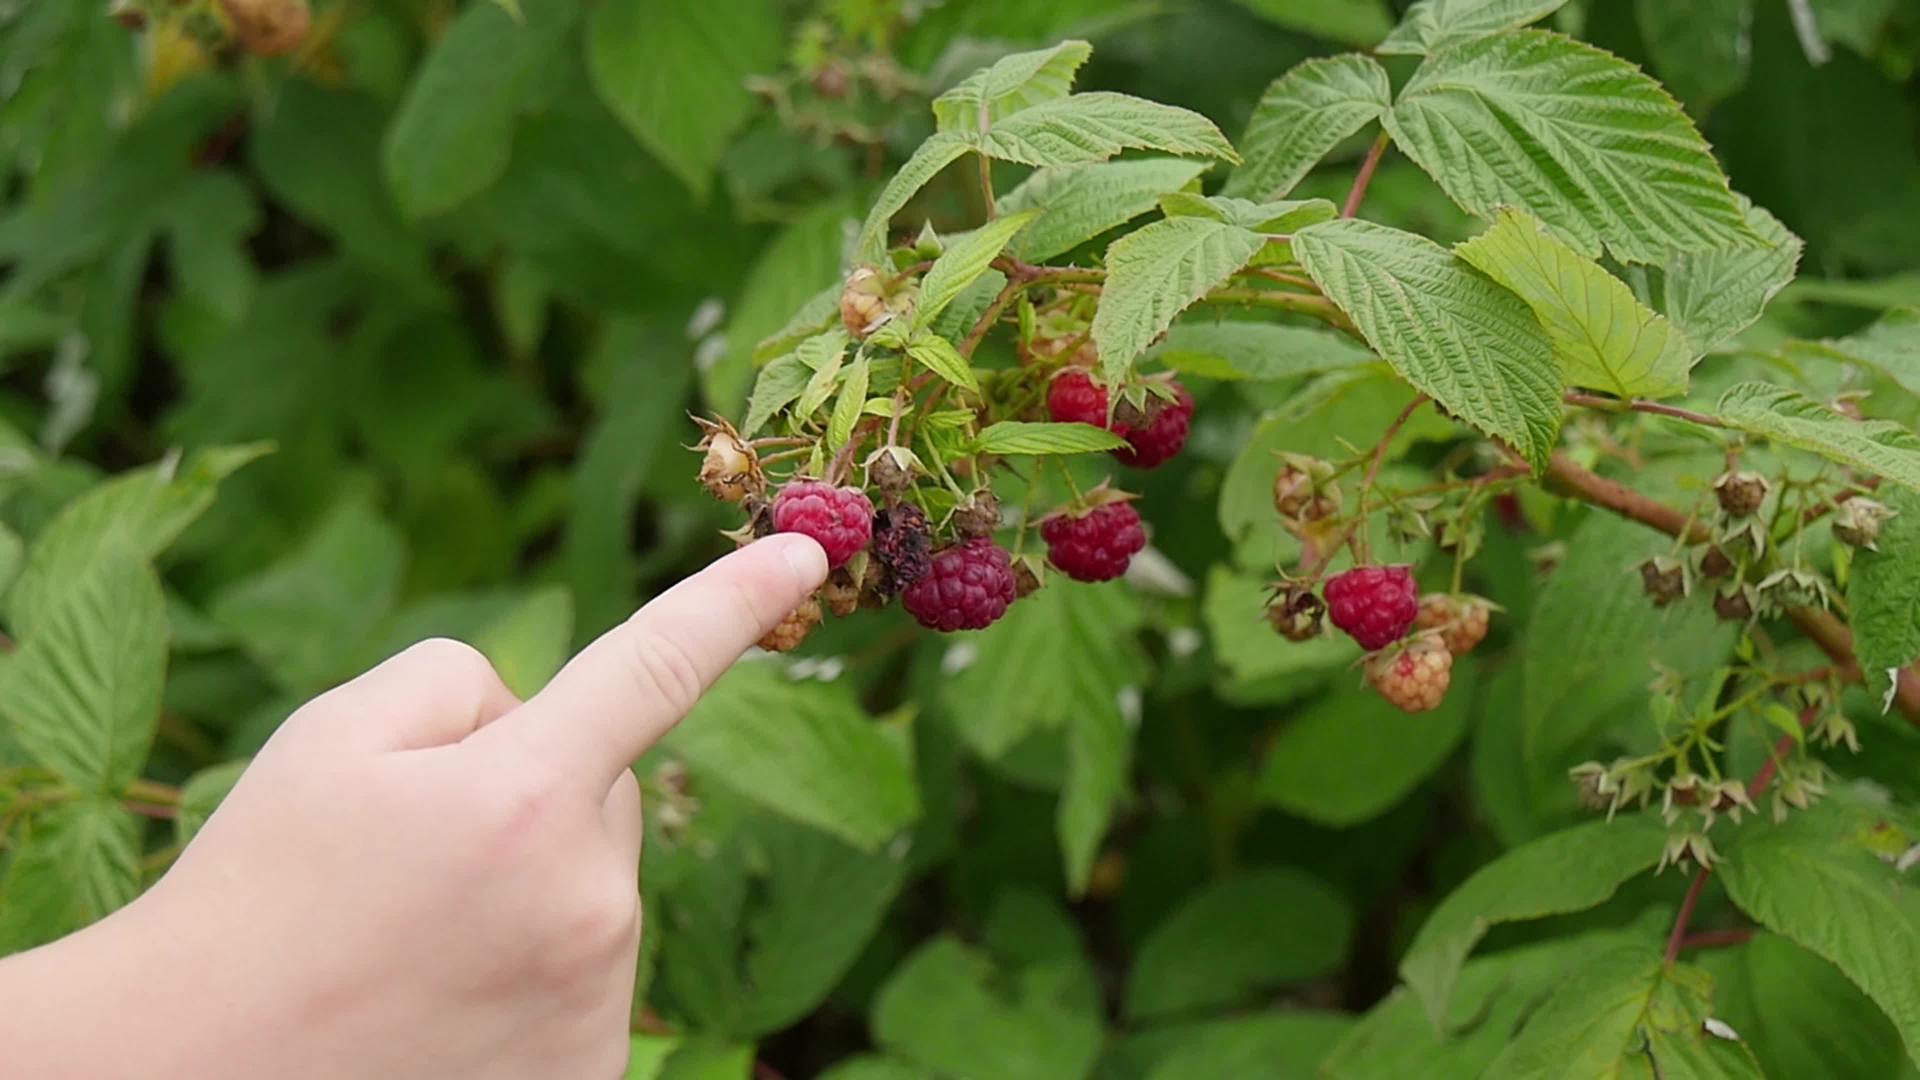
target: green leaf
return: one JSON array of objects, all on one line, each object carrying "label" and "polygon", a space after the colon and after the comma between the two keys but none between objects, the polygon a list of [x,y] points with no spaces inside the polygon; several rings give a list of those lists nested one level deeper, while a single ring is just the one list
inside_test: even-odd
[{"label": "green leaf", "polygon": [[1185,322],[1171,327],[1163,341],[1148,351],[1146,357],[1188,375],[1217,380],[1277,381],[1304,377],[1379,362],[1376,356],[1344,335],[1307,327],[1244,321],[1212,323]]},{"label": "green leaf", "polygon": [[234,633],[241,645],[285,690],[314,693],[352,672],[356,648],[391,608],[399,590],[406,557],[403,537],[362,498],[349,496],[338,502],[308,533],[303,543],[260,572],[230,582],[209,604],[208,615]]},{"label": "green leaf", "polygon": [[1308,227],[1293,236],[1294,254],[1335,303],[1352,318],[1370,345],[1406,380],[1467,423],[1514,448],[1537,468],[1542,468],[1556,440],[1561,419],[1561,378],[1545,333],[1522,302],[1423,237],[1350,218]]},{"label": "green leaf", "polygon": [[1734,903],[1761,925],[1829,961],[1878,1005],[1898,1030],[1910,1056],[1920,1059],[1920,982],[1913,977],[1920,968],[1920,900],[1900,874],[1861,843],[1864,817],[1830,802],[1810,810],[1797,812],[1778,826],[1758,816],[1746,822],[1725,848],[1718,874]]},{"label": "green leaf", "polygon": [[657,1080],[749,1080],[756,1059],[755,1048],[751,1044],[737,1045],[697,1036],[681,1040],[657,1074]]},{"label": "green leaf", "polygon": [[1159,1025],[1124,1037],[1110,1047],[1097,1074],[1103,1080],[1186,1080],[1198,1078],[1277,1076],[1311,1077],[1322,1058],[1353,1027],[1354,1019],[1345,1013],[1285,1009],[1232,1018]]},{"label": "green leaf", "polygon": [[1239,156],[1211,120],[1188,110],[1114,92],[1092,92],[1047,101],[1005,117],[984,134],[969,135],[970,145],[993,159],[1041,167],[1060,167],[1102,161],[1128,149],[1149,150],[1185,156],[1208,156],[1237,163]]},{"label": "green leaf", "polygon": [[1920,435],[1893,422],[1880,420],[1855,421],[1796,391],[1767,383],[1749,382],[1733,385],[1723,394],[1718,407],[1719,418],[1732,427],[1819,455],[1912,488],[1920,489]]},{"label": "green leaf", "polygon": [[[1448,759],[1464,734],[1472,696],[1467,667],[1455,664],[1451,690],[1441,708],[1412,717],[1376,695],[1327,697],[1298,715],[1273,740],[1256,788],[1261,800],[1303,818],[1337,828],[1355,825],[1376,818],[1401,801]],[[1373,751],[1356,755],[1352,740],[1355,729],[1368,731]]]},{"label": "green leaf", "polygon": [[974,446],[978,452],[1004,455],[1079,454],[1113,449],[1126,445],[1125,440],[1105,429],[1082,423],[1001,421],[982,431]]},{"label": "green leaf", "polygon": [[1679,4],[1655,0],[1635,0],[1635,18],[1647,46],[1653,68],[1671,90],[1697,113],[1734,93],[1746,82],[1752,43],[1753,0],[1700,0]]},{"label": "green leaf", "polygon": [[506,686],[524,701],[540,690],[568,659],[574,628],[574,606],[571,592],[565,586],[554,585],[533,590],[507,611],[489,621],[472,643],[490,660]]},{"label": "green leaf", "polygon": [[1263,991],[1337,971],[1344,962],[1353,922],[1345,902],[1335,890],[1314,877],[1289,868],[1263,867],[1243,871],[1197,889],[1154,928],[1139,947],[1128,983],[1127,1016],[1138,1022],[1177,1013],[1224,1009],[1247,1001]]},{"label": "green leaf", "polygon": [[1262,202],[1224,196],[1203,197],[1197,194],[1181,192],[1162,197],[1161,208],[1167,217],[1198,217],[1230,224],[1262,233],[1287,233],[1309,225],[1338,218],[1338,209],[1327,199],[1281,200]]},{"label": "green leaf", "polygon": [[1746,1038],[1770,1077],[1901,1077],[1905,1061],[1898,1035],[1881,1012],[1832,965],[1783,937],[1761,932],[1742,947],[1702,951],[1695,961],[1716,978],[1715,1015]]},{"label": "green leaf", "polygon": [[934,1080],[931,1074],[915,1065],[892,1057],[868,1054],[840,1060],[820,1076],[819,1080]]},{"label": "green leaf", "polygon": [[1349,45],[1371,45],[1392,27],[1392,17],[1384,0],[1239,0],[1242,6],[1279,26]]},{"label": "green leaf", "polygon": [[1710,1015],[1712,978],[1690,965],[1668,965],[1655,950],[1627,944],[1595,958],[1569,973],[1486,1072],[1515,1080],[1573,1080],[1635,1076],[1713,1080],[1762,1077],[1750,1052],[1742,1043],[1713,1034],[1704,1025]]},{"label": "green leaf", "polygon": [[1626,284],[1551,236],[1536,219],[1522,211],[1500,210],[1486,232],[1455,247],[1456,254],[1519,297],[1533,310],[1553,343],[1569,384],[1605,391],[1623,399],[1668,397],[1685,394],[1695,351],[1672,323],[1640,303]]},{"label": "green leaf", "polygon": [[1391,107],[1391,92],[1386,72],[1371,58],[1357,54],[1305,60],[1269,86],[1258,103],[1240,144],[1246,162],[1229,176],[1222,194],[1272,200],[1287,195],[1328,152],[1381,116]]},{"label": "green leaf", "polygon": [[1436,53],[1415,73],[1383,120],[1398,146],[1428,173],[1465,210],[1486,217],[1503,205],[1528,210],[1582,254],[1598,257],[1603,247],[1624,261],[1663,264],[1672,251],[1761,246],[1706,145],[1686,115],[1657,83],[1623,60],[1572,39],[1542,31],[1521,30],[1484,38]]},{"label": "green leaf", "polygon": [[872,265],[879,264],[885,256],[888,228],[893,218],[922,187],[947,166],[974,147],[968,136],[962,133],[942,132],[931,136],[921,144],[881,191],[867,217],[857,240],[853,257],[855,262]]},{"label": "green leaf", "polygon": [[747,798],[788,817],[823,830],[863,850],[874,851],[905,829],[919,815],[919,801],[911,766],[900,746],[870,720],[844,686],[788,681],[776,662],[741,664],[719,682],[665,742],[692,765]]},{"label": "green leaf", "polygon": [[1892,689],[1894,672],[1920,659],[1920,497],[1906,491],[1888,490],[1880,498],[1897,515],[1884,523],[1875,550],[1856,550],[1847,583],[1847,606],[1855,653],[1870,690],[1884,703]]},{"label": "green leaf", "polygon": [[1426,55],[1456,45],[1536,22],[1564,6],[1567,0],[1418,0],[1374,51],[1387,55]]},{"label": "green leaf", "polygon": [[631,1038],[627,1068],[623,1080],[658,1080],[670,1057],[680,1044],[680,1039],[674,1036],[662,1035],[634,1034]]},{"label": "green leaf", "polygon": [[1092,46],[1084,41],[1068,40],[1047,49],[1010,54],[961,81],[931,102],[938,131],[982,132],[1005,116],[1038,104],[1068,96],[1078,69],[1091,56]]},{"label": "green leaf", "polygon": [[571,4],[532,4],[525,22],[518,21],[494,4],[477,4],[466,7],[420,65],[385,137],[382,156],[385,174],[401,210],[413,218],[446,211],[489,187],[507,171],[515,123],[545,68],[563,47],[578,7]]},{"label": "green leaf", "polygon": [[1108,275],[1092,324],[1092,335],[1108,382],[1117,386],[1131,369],[1136,358],[1190,305],[1245,266],[1266,242],[1261,235],[1237,226],[1197,217],[1176,217],[1154,222],[1114,242],[1107,253]]},{"label": "green leaf", "polygon": [[1907,307],[1888,310],[1878,321],[1847,337],[1817,341],[1792,341],[1786,347],[1787,354],[1794,358],[1808,357],[1834,360],[1861,365],[1881,373],[1911,393],[1920,395],[1920,308]]},{"label": "green leaf", "polygon": [[68,504],[36,538],[6,603],[12,631],[18,636],[32,636],[34,628],[58,602],[62,593],[110,550],[123,549],[147,559],[158,555],[212,504],[219,481],[267,452],[266,445],[251,445],[211,449],[123,474],[86,492]]},{"label": "green leaf", "polygon": [[1479,869],[1435,908],[1402,958],[1400,972],[1408,986],[1419,996],[1434,1027],[1440,1029],[1449,1013],[1449,1000],[1462,965],[1480,940],[1496,924],[1582,911],[1606,901],[1624,882],[1657,864],[1666,840],[1666,829],[1657,816],[1649,813],[1591,822],[1554,833],[1514,848]]},{"label": "green leaf", "polygon": [[944,935],[927,943],[901,963],[874,1000],[871,1026],[877,1044],[942,1076],[992,1077],[1004,1080],[1055,1080],[1086,1075],[1099,1051],[1102,1029],[1099,1017],[1060,999],[1042,980],[1016,980],[1008,993],[997,993],[993,984],[994,968],[986,956]]},{"label": "green leaf", "polygon": [[[807,210],[762,248],[729,310],[725,329],[727,354],[701,375],[709,407],[732,415],[756,366],[786,354],[806,338],[838,321],[841,263],[848,225],[853,220],[851,199],[841,197],[826,199]],[[790,324],[801,315],[811,319],[797,327]],[[763,341],[771,351],[762,352]]]},{"label": "green leaf", "polygon": [[836,452],[849,440],[865,406],[871,372],[871,361],[864,351],[857,355],[853,364],[848,368],[829,420],[827,450],[830,454]]},{"label": "green leaf", "polygon": [[8,589],[21,569],[25,554],[25,546],[17,532],[0,522],[0,598],[5,597]]},{"label": "green leaf", "polygon": [[958,238],[950,238],[945,249],[922,279],[914,319],[914,330],[926,329],[965,290],[989,270],[991,262],[1001,254],[1010,240],[1039,215],[1039,210],[1026,210],[1001,216]]},{"label": "green leaf", "polygon": [[842,375],[847,337],[844,332],[836,329],[804,343],[797,353],[803,363],[813,370],[794,407],[794,416],[803,420],[809,418],[832,397]]},{"label": "green leaf", "polygon": [[88,798],[60,805],[37,817],[19,835],[25,838],[11,854],[5,878],[0,881],[0,956],[50,942],[101,919],[131,901],[139,893],[140,822],[111,799]]},{"label": "green leaf", "polygon": [[1080,897],[1087,889],[1100,848],[1119,803],[1129,794],[1129,769],[1133,746],[1133,730],[1137,717],[1131,722],[1116,694],[1102,699],[1087,694],[1084,707],[1067,717],[1067,771],[1056,816],[1056,830],[1062,850],[1069,896]]},{"label": "green leaf", "polygon": [[789,354],[773,361],[761,370],[749,401],[745,420],[739,429],[743,435],[753,436],[776,414],[798,399],[814,374],[797,355]]},{"label": "green leaf", "polygon": [[195,773],[182,788],[175,824],[176,841],[183,847],[195,837],[239,779],[250,762],[246,760],[236,760],[205,768]]},{"label": "green leaf", "polygon": [[753,115],[757,103],[745,84],[747,76],[777,67],[782,57],[781,20],[769,0],[712,3],[696,0],[608,0],[594,10],[587,29],[587,58],[598,94],[633,134],[703,200],[707,195],[714,170],[735,131]]},{"label": "green leaf", "polygon": [[147,564],[121,548],[104,552],[41,621],[0,671],[0,711],[14,740],[35,760],[80,790],[113,796],[139,776],[157,728],[168,652],[165,602],[157,579]]},{"label": "green leaf", "polygon": [[1033,262],[1044,261],[1068,251],[1153,209],[1162,195],[1185,188],[1209,168],[1208,162],[1171,158],[1140,158],[1038,170],[998,201],[1003,214],[1038,208],[1042,215],[1012,240],[1012,249],[1020,258]]},{"label": "green leaf", "polygon": [[1766,247],[1740,247],[1708,252],[1675,252],[1667,261],[1664,277],[1664,313],[1683,330],[1697,353],[1711,351],[1756,321],[1772,298],[1793,279],[1804,243],[1780,223],[1770,212],[1735,194],[1751,230],[1765,242]]},{"label": "green leaf", "polygon": [[959,388],[979,392],[979,385],[970,364],[947,339],[930,332],[922,332],[909,341],[906,350],[909,356],[945,381]]}]

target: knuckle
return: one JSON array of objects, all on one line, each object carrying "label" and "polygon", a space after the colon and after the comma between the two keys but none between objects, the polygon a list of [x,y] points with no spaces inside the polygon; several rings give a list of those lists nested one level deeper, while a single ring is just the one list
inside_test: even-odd
[{"label": "knuckle", "polygon": [[656,634],[642,636],[629,652],[634,682],[642,693],[656,697],[676,712],[687,712],[697,702],[704,688],[699,668],[684,646],[671,638]]},{"label": "knuckle", "polygon": [[422,640],[407,650],[410,656],[444,670],[464,683],[477,683],[497,677],[490,661],[474,646],[452,638],[438,637]]}]

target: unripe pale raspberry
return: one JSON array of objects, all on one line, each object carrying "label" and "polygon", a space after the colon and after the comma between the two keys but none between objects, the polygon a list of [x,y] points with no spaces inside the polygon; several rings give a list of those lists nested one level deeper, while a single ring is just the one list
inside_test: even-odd
[{"label": "unripe pale raspberry", "polygon": [[815,600],[809,599],[791,612],[778,624],[761,638],[758,643],[759,647],[769,651],[788,652],[799,647],[822,620],[821,605]]},{"label": "unripe pale raspberry", "polygon": [[1419,605],[1417,589],[1409,566],[1359,566],[1335,576],[1326,583],[1324,593],[1330,618],[1336,626],[1350,635],[1368,652],[1381,649],[1405,636],[1418,615]]},{"label": "unripe pale raspberry", "polygon": [[922,626],[946,632],[986,628],[1001,617],[1016,597],[1016,583],[1008,553],[988,539],[972,539],[949,546],[934,554],[930,572],[901,592],[903,606]]},{"label": "unripe pale raspberry", "polygon": [[1369,659],[1365,667],[1367,678],[1379,693],[1399,709],[1408,713],[1419,713],[1432,710],[1442,703],[1450,683],[1453,656],[1442,642],[1433,637],[1420,637],[1401,649],[1379,654]]},{"label": "unripe pale raspberry", "polygon": [[1048,413],[1054,421],[1064,423],[1084,423],[1104,428],[1108,426],[1108,395],[1104,388],[1095,384],[1087,371],[1071,367],[1054,378],[1048,389]]},{"label": "unripe pale raspberry", "polygon": [[1145,547],[1146,537],[1139,515],[1129,503],[1119,502],[1101,505],[1081,516],[1061,515],[1048,518],[1041,524],[1041,534],[1048,546],[1050,562],[1072,578],[1084,582],[1108,581],[1124,574],[1133,556]]},{"label": "unripe pale raspberry", "polygon": [[1172,459],[1182,450],[1189,436],[1194,404],[1191,394],[1176,381],[1171,386],[1177,396],[1176,401],[1165,404],[1152,415],[1145,426],[1126,430],[1116,427],[1115,432],[1128,440],[1129,448],[1113,450],[1113,456],[1125,465],[1142,469],[1153,469]]},{"label": "unripe pale raspberry", "polygon": [[851,615],[858,609],[860,600],[860,586],[851,576],[847,567],[832,572],[817,593],[817,597],[835,616],[844,617]]},{"label": "unripe pale raspberry", "polygon": [[857,488],[837,488],[819,481],[800,480],[789,484],[779,492],[772,510],[772,522],[775,532],[793,532],[809,536],[821,545],[826,554],[830,568],[842,567],[871,540],[874,512],[870,499]]},{"label": "unripe pale raspberry", "polygon": [[284,55],[294,50],[307,35],[311,19],[307,0],[220,0],[220,9],[231,25],[234,36],[248,52],[265,57]]},{"label": "unripe pale raspberry", "polygon": [[1486,600],[1476,596],[1433,593],[1422,597],[1414,628],[1419,631],[1436,630],[1451,655],[1458,656],[1469,652],[1483,640],[1489,629],[1491,606]]}]

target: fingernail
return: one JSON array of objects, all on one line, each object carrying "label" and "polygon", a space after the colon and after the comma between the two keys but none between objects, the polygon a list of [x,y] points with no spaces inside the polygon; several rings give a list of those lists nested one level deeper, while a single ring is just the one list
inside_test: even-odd
[{"label": "fingernail", "polygon": [[826,556],[818,543],[809,538],[796,536],[786,541],[783,546],[783,555],[799,583],[808,590],[815,588],[825,579],[827,572]]}]

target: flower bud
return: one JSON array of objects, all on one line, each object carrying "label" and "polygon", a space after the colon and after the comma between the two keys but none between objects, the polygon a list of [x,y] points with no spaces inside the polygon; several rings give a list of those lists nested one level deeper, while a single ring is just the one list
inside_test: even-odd
[{"label": "flower bud", "polygon": [[1834,535],[1849,545],[1874,550],[1884,522],[1897,515],[1895,511],[1874,500],[1857,497],[1840,503],[1832,526]]}]

